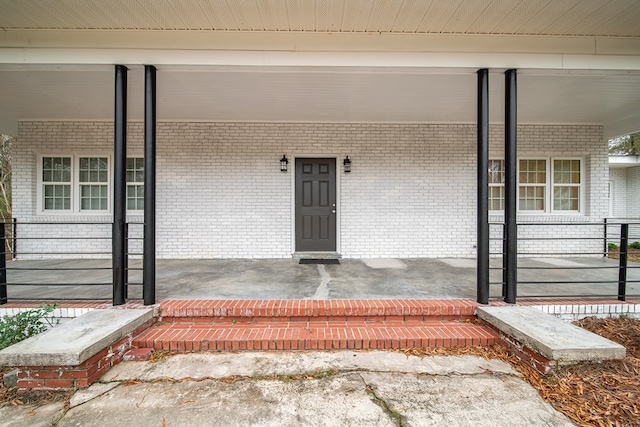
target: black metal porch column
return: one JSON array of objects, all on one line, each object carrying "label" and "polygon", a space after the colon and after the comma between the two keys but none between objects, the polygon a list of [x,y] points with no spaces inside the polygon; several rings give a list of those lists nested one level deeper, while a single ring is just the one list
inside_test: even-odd
[{"label": "black metal porch column", "polygon": [[[5,234],[6,232],[6,223],[0,223],[0,244],[2,248],[0,252],[0,305],[7,304],[8,300],[7,289],[6,258],[7,250],[6,252],[7,243]],[[15,243],[15,237],[14,240]]]},{"label": "black metal porch column", "polygon": [[121,305],[125,303],[125,251],[126,193],[126,137],[127,115],[127,67],[120,65],[115,65],[115,102],[114,125],[114,181],[113,200],[114,216],[112,239],[113,287],[113,305]]},{"label": "black metal porch column", "polygon": [[506,237],[504,241],[506,248],[504,252],[503,268],[505,268],[506,288],[505,302],[515,304],[517,295],[517,220],[516,216],[517,204],[517,95],[516,69],[510,69],[505,72],[505,211]]},{"label": "black metal porch column", "polygon": [[156,67],[147,65],[145,69],[145,114],[144,137],[144,227],[143,250],[143,295],[144,305],[150,305],[155,304],[156,292],[155,282],[156,276],[156,199]]},{"label": "black metal porch column", "polygon": [[488,69],[479,69],[477,73],[477,193],[477,302],[481,304],[488,304],[489,292],[489,235],[488,212],[488,168],[489,124]]}]

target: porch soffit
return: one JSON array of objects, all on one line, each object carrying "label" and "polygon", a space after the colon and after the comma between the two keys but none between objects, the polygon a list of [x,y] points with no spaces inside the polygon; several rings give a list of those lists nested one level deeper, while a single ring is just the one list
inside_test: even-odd
[{"label": "porch soffit", "polygon": [[[351,67],[196,67],[158,66],[158,121],[368,122],[423,123],[476,123],[476,68],[459,69]],[[640,130],[640,72],[576,71],[521,69],[518,74],[518,123],[555,123],[600,124],[605,126],[605,137]],[[17,120],[113,120],[113,66],[0,66],[0,90],[4,99],[0,106],[0,131],[16,135]],[[143,120],[143,66],[131,66],[129,73],[129,120]],[[503,122],[504,77],[501,69],[490,71],[490,119],[494,124]]]},{"label": "porch soffit", "polygon": [[31,0],[0,0],[0,29],[85,29],[182,30],[305,32],[367,33],[493,34],[628,37],[640,37],[640,0],[538,0],[516,1],[492,0],[442,0],[420,1],[390,0],[286,0],[263,1],[243,0],[210,0],[206,1],[186,0],[54,0],[35,2]]}]

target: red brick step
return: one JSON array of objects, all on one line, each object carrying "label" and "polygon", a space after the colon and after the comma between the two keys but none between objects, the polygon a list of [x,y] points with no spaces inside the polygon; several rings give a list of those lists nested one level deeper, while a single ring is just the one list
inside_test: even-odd
[{"label": "red brick step", "polygon": [[160,303],[160,317],[161,323],[149,329],[134,339],[133,346],[178,352],[238,350],[293,350],[382,349],[417,347],[454,347],[494,344],[498,339],[494,332],[482,326],[469,322],[474,316],[477,304],[470,300],[251,300],[213,300],[191,301],[168,300]]}]

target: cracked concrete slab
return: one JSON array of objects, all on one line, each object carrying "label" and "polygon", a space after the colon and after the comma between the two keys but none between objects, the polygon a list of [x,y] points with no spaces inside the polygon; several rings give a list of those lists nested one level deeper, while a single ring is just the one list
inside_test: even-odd
[{"label": "cracked concrete slab", "polygon": [[110,383],[95,383],[88,388],[87,389],[79,390],[70,398],[70,408],[76,407],[100,396],[106,393],[116,387],[120,385],[118,382],[112,382]]},{"label": "cracked concrete slab", "polygon": [[111,369],[101,380],[105,382],[114,381],[139,380],[150,381],[166,378],[180,379],[187,378],[223,378],[229,376],[251,376],[284,375],[328,371],[352,371],[357,370],[385,372],[389,371],[422,373],[434,375],[464,374],[468,375],[483,373],[488,371],[509,374],[517,374],[511,366],[499,360],[489,360],[475,356],[439,356],[425,357],[407,356],[398,352],[372,351],[340,351],[336,352],[258,352],[179,354],[157,362],[123,362]]},{"label": "cracked concrete slab", "polygon": [[546,403],[542,401],[535,390],[519,378],[509,375],[490,373],[474,375],[438,376],[414,375],[395,373],[378,373],[362,372],[361,377],[373,389],[378,399],[384,402],[385,406],[398,417],[402,426],[477,426],[497,427],[504,426],[534,427],[544,426],[555,427],[574,426],[569,420]]},{"label": "cracked concrete slab", "polygon": [[394,352],[370,351],[342,351],[338,352],[275,352],[207,353],[176,355],[156,362],[122,362],[100,379],[101,383],[72,395],[70,409],[65,412],[62,403],[36,411],[38,416],[48,416],[40,424],[22,408],[18,410],[8,406],[0,407],[0,426],[56,425],[60,427],[118,425],[122,427],[172,425],[199,426],[441,426],[539,426],[562,427],[573,425],[543,401],[532,387],[517,376],[517,372],[504,362],[471,356],[438,356],[421,358]]},{"label": "cracked concrete slab", "polygon": [[[173,383],[142,383],[115,389],[100,399],[95,399],[79,407],[71,409],[59,423],[59,427],[69,426],[102,427],[107,419],[111,425],[129,426],[138,425],[187,425],[234,426],[238,425],[309,426],[336,426],[340,425],[363,426],[393,426],[397,425],[370,397],[360,376],[354,372],[323,379],[295,381],[262,380],[240,381],[232,383],[210,380]],[[100,414],[100,417],[92,417],[87,414]]]},{"label": "cracked concrete slab", "polygon": [[34,405],[0,405],[0,427],[28,427],[51,427],[63,415],[64,407],[64,402],[55,402],[38,406]]}]

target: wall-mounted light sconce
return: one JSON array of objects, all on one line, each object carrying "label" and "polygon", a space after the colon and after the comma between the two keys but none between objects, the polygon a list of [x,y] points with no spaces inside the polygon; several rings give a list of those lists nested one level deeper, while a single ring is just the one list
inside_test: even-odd
[{"label": "wall-mounted light sconce", "polygon": [[344,172],[346,173],[350,173],[351,171],[351,161],[347,155],[343,162],[344,168]]},{"label": "wall-mounted light sconce", "polygon": [[288,166],[288,160],[286,157],[286,155],[283,155],[282,160],[281,158],[280,163],[281,171],[283,172],[287,172]]}]

